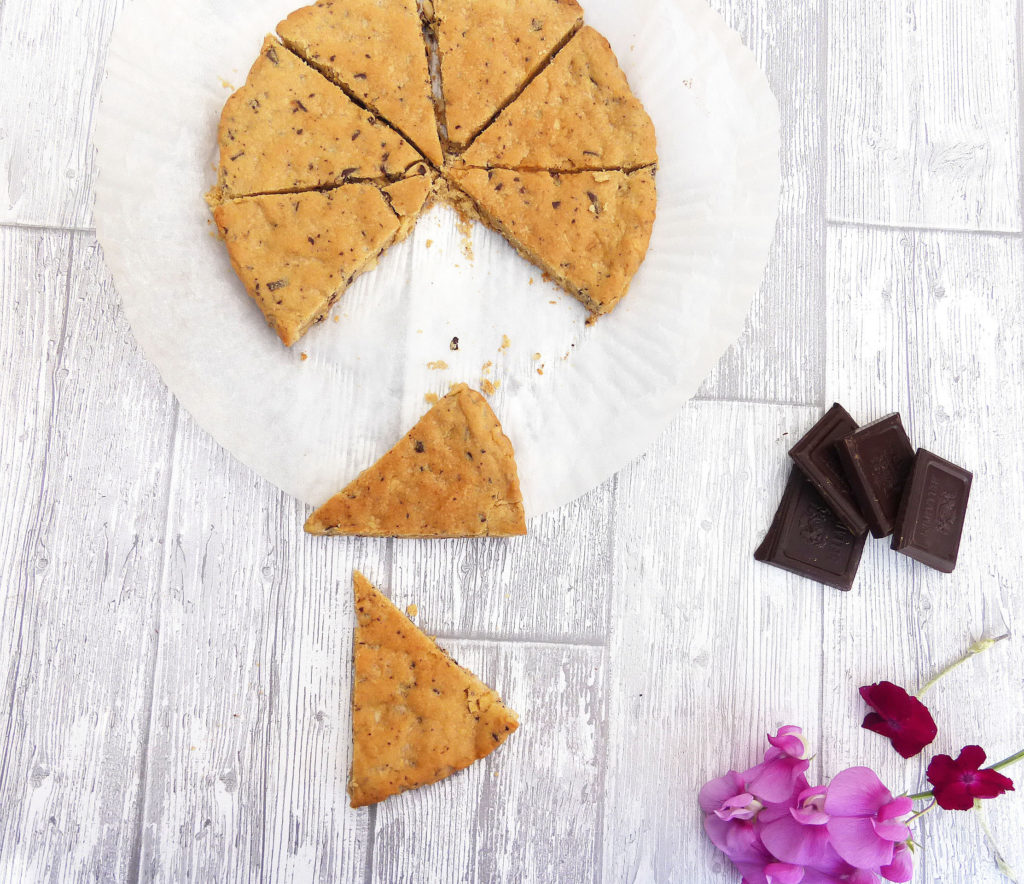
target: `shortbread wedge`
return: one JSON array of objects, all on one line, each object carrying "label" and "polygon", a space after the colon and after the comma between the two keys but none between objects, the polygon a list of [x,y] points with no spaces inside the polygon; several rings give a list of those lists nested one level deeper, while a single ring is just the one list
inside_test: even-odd
[{"label": "shortbread wedge", "polygon": [[400,228],[396,236],[396,242],[404,240],[412,231],[420,215],[431,206],[436,178],[433,174],[425,171],[421,174],[408,177],[399,181],[381,186],[382,191],[390,206],[400,219]]},{"label": "shortbread wedge", "polygon": [[223,110],[219,130],[220,163],[218,187],[210,197],[211,204],[241,196],[288,192],[336,185],[350,179],[399,178],[423,159],[406,140],[352,101],[342,91],[272,38],[267,36],[260,55],[250,71],[246,84],[229,98]]},{"label": "shortbread wedge", "polygon": [[[584,172],[568,174],[492,169],[451,169],[450,180],[459,190],[449,189],[449,199],[462,209],[503,235],[518,251],[584,304],[594,317],[611,312],[624,296],[647,251],[656,213],[655,171],[652,167],[632,172]],[[471,199],[460,198],[459,191]]]},{"label": "shortbread wedge", "polygon": [[634,95],[607,40],[591,27],[583,27],[510,106],[474,142],[462,156],[463,163],[474,166],[574,171],[610,169],[629,170],[657,163],[656,138],[653,123],[640,101]]},{"label": "shortbread wedge", "polygon": [[344,184],[330,191],[249,197],[226,202],[214,208],[214,216],[236,273],[284,344],[291,347],[314,323],[323,320],[333,303],[359,274],[375,266],[379,256],[395,241],[402,223],[378,187],[371,183]]},{"label": "shortbread wedge", "polygon": [[440,168],[442,159],[425,43],[416,0],[322,0],[294,12],[278,25],[277,31],[284,43],[356,99],[378,114],[416,146],[431,163]]},{"label": "shortbread wedge", "polygon": [[575,0],[433,0],[433,28],[438,44],[445,118],[449,143],[456,150],[462,150],[542,67],[582,22],[583,10]]},{"label": "shortbread wedge", "polygon": [[525,535],[525,518],[513,448],[486,400],[463,384],[452,389],[384,456],[310,516],[304,529],[311,534],[434,538]]},{"label": "shortbread wedge", "polygon": [[439,781],[485,757],[499,747],[518,726],[518,716],[504,705],[496,692],[458,664],[404,615],[358,571],[353,576],[357,624],[354,635],[354,679],[352,699],[352,764],[348,787],[352,808],[375,804],[393,795]]}]

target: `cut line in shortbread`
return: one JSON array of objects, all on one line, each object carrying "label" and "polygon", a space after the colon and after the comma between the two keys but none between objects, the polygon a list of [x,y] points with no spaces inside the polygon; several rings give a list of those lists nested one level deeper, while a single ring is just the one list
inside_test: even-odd
[{"label": "cut line in shortbread", "polygon": [[576,0],[433,0],[432,25],[439,51],[444,118],[449,142],[456,151],[465,148],[543,67],[582,23],[583,11]]},{"label": "cut line in shortbread", "polygon": [[351,96],[384,119],[411,142],[438,168],[443,164],[428,64],[427,50],[416,0],[321,0],[315,4],[296,10],[278,25],[277,31],[284,43]]},{"label": "cut line in shortbread", "polygon": [[655,130],[648,113],[633,93],[607,40],[591,27],[583,27],[553,60],[469,147],[460,159],[465,165],[558,171],[607,170],[632,170],[657,163]]},{"label": "cut line in shortbread", "polygon": [[513,448],[490,407],[481,395],[461,383],[431,408],[391,450],[310,516],[304,528],[310,534],[435,538],[446,537],[510,536],[526,534],[525,518]]},{"label": "cut line in shortbread", "polygon": [[[400,216],[379,187],[371,183],[348,183],[328,191],[249,197],[227,201],[214,207],[214,216],[235,271],[284,344],[291,346],[315,323],[322,320],[343,291],[360,274],[373,267],[384,251],[409,232],[419,210],[407,218]],[[418,187],[425,200],[431,186],[427,176],[416,176],[404,188]]]},{"label": "cut line in shortbread", "polygon": [[489,755],[518,728],[517,714],[505,707],[497,693],[457,663],[420,630],[358,571],[353,576],[357,624],[354,632],[352,718],[352,763],[348,787],[352,808],[374,804],[390,796],[439,781]]},{"label": "cut line in shortbread", "polygon": [[268,36],[244,86],[227,99],[219,125],[220,166],[217,186],[210,202],[255,194],[282,193],[334,186],[350,179],[400,178],[423,159],[416,150],[391,128],[349,99],[341,90],[275,40]]}]

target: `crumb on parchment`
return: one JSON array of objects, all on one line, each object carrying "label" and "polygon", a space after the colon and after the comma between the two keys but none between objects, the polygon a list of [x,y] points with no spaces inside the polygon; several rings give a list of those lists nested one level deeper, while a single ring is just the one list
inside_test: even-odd
[{"label": "crumb on parchment", "polygon": [[301,361],[307,361],[309,357],[307,353],[303,352],[302,352],[300,356]]},{"label": "crumb on parchment", "polygon": [[444,370],[449,368],[447,362],[441,360],[437,360],[426,363],[429,370]]},{"label": "crumb on parchment", "polygon": [[486,378],[481,378],[480,386],[482,391],[489,396],[494,394],[501,386],[501,381],[492,381]]},{"label": "crumb on parchment", "polygon": [[407,615],[411,618],[415,618],[418,614],[418,606],[414,603],[410,603],[406,608]]},{"label": "crumb on parchment", "polygon": [[431,405],[437,404],[439,398],[437,394],[429,392],[424,395],[425,402]]},{"label": "crumb on parchment", "polygon": [[483,364],[481,369],[482,373],[487,374],[492,370],[494,364],[492,361],[488,361]]},{"label": "crumb on parchment", "polygon": [[506,350],[510,347],[511,341],[507,335],[503,334],[502,337],[502,342],[499,350]]},{"label": "crumb on parchment", "polygon": [[542,358],[542,354],[538,352],[537,352],[533,354],[533,359],[534,361],[538,361]]}]

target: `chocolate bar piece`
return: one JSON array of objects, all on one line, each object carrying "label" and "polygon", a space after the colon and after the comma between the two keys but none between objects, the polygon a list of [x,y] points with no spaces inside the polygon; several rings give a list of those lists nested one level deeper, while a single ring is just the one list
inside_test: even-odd
[{"label": "chocolate bar piece", "polygon": [[956,565],[973,475],[969,472],[924,449],[918,449],[897,516],[892,549],[907,555],[922,563],[945,573],[951,573]]},{"label": "chocolate bar piece", "polygon": [[904,428],[899,414],[891,414],[856,430],[839,441],[836,450],[855,499],[874,537],[882,538],[892,534],[906,482],[913,464],[915,452]]},{"label": "chocolate bar piece", "polygon": [[852,534],[830,509],[810,481],[799,469],[794,467],[790,474],[782,501],[766,537],[755,553],[755,559],[844,591],[851,589],[860,561],[866,537],[866,530],[857,535]]},{"label": "chocolate bar piece", "polygon": [[858,507],[834,447],[839,440],[858,428],[857,424],[841,405],[836,403],[789,452],[792,459],[813,484],[827,504],[854,535],[861,535],[867,530],[868,524]]}]

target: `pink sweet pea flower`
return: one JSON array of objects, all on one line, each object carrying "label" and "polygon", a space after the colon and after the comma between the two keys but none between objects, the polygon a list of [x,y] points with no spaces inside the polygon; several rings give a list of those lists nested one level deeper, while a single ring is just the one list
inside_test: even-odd
[{"label": "pink sweet pea flower", "polygon": [[913,874],[913,856],[906,842],[895,845],[893,860],[880,868],[880,873],[886,880],[900,884],[911,881]]},{"label": "pink sweet pea flower", "polygon": [[808,785],[803,775],[810,765],[810,761],[803,758],[805,750],[800,728],[796,726],[783,726],[774,737],[768,736],[770,747],[765,754],[763,762],[747,770],[742,774],[747,791],[765,803],[775,804],[792,801],[798,793]]},{"label": "pink sweet pea flower", "polygon": [[794,806],[778,805],[766,809],[759,818],[762,842],[771,854],[785,862],[803,866],[810,866],[822,871],[830,871],[837,865],[842,865],[842,861],[831,846],[827,829],[828,815],[824,812],[825,787],[803,789],[798,795]]},{"label": "pink sweet pea flower", "polygon": [[713,813],[723,820],[751,820],[763,805],[747,792],[743,777],[735,771],[730,771],[724,776],[711,781],[702,788],[698,796],[700,807],[707,813]]},{"label": "pink sweet pea flower", "polygon": [[842,859],[858,869],[877,871],[881,866],[888,866],[894,862],[895,844],[909,840],[911,830],[899,819],[912,811],[912,800],[906,797],[895,799],[873,771],[865,767],[853,767],[838,774],[828,786],[823,809],[830,816],[826,826],[834,849]]}]

